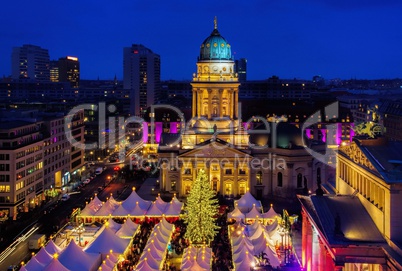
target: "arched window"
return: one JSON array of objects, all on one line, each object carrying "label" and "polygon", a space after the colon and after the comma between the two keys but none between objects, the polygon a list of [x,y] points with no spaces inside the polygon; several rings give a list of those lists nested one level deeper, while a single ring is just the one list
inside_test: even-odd
[{"label": "arched window", "polygon": [[278,187],[282,187],[283,185],[283,176],[282,172],[279,172],[277,175],[277,185]]},{"label": "arched window", "polygon": [[302,177],[303,177],[301,173],[300,172],[297,176],[297,188],[302,188]]},{"label": "arched window", "polygon": [[258,171],[256,175],[257,186],[258,185],[262,185],[262,171]]}]

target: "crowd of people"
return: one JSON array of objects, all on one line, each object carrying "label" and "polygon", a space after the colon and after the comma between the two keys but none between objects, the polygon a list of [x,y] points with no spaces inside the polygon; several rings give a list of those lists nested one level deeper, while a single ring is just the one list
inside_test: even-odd
[{"label": "crowd of people", "polygon": [[227,211],[217,219],[217,224],[220,228],[214,239],[212,243],[212,253],[213,251],[212,260],[212,266],[211,271],[228,271],[233,269],[232,256],[231,246],[228,233],[227,216]]}]

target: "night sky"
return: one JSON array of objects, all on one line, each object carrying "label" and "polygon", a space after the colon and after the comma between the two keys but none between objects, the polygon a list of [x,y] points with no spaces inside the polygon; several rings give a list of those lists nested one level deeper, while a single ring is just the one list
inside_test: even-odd
[{"label": "night sky", "polygon": [[123,48],[139,42],[161,56],[162,65],[161,76],[163,80],[171,79],[182,80],[191,78],[196,69],[196,63],[200,45],[213,29],[213,17],[218,16],[218,29],[231,45],[236,58],[248,58],[248,79],[257,80],[276,75],[282,78],[292,78],[311,79],[315,74],[328,78],[339,78],[343,79],[358,78],[365,79],[402,77],[402,0],[266,0],[198,1],[186,0],[170,1],[162,0],[124,1],[86,0],[57,1],[53,0],[2,1],[0,12],[0,76],[11,74],[11,47],[33,44],[49,50],[51,60],[68,55],[77,56],[81,61],[81,79],[112,79],[115,74],[122,80],[122,62]]}]

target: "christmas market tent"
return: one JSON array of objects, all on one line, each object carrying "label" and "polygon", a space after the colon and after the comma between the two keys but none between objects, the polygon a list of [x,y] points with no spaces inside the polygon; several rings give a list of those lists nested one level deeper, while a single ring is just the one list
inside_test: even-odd
[{"label": "christmas market tent", "polygon": [[239,208],[239,209],[242,213],[246,213],[250,211],[255,205],[258,210],[262,210],[262,206],[260,201],[256,200],[251,194],[248,190],[239,200],[235,200],[235,202],[234,206]]},{"label": "christmas market tent", "polygon": [[129,217],[123,225],[122,226],[116,233],[116,235],[121,238],[127,238],[129,239],[133,237],[139,228],[139,224],[134,223]]},{"label": "christmas market tent", "polygon": [[62,248],[61,248],[55,244],[53,240],[50,240],[46,246],[45,245],[45,250],[51,255],[56,254],[54,253],[58,253],[59,254],[62,250]]},{"label": "christmas market tent", "polygon": [[192,265],[188,270],[191,271],[206,271],[210,270],[208,267],[208,269],[201,267],[197,261],[194,261]]},{"label": "christmas market tent", "polygon": [[227,217],[229,218],[227,219],[235,219],[237,221],[244,219],[243,220],[245,219],[245,215],[240,211],[238,207],[235,207],[233,211],[229,213]]},{"label": "christmas market tent", "polygon": [[244,235],[243,235],[239,237],[234,237],[232,240],[232,250],[233,254],[237,254],[244,250],[251,251],[253,251],[254,247],[250,240]]},{"label": "christmas market tent", "polygon": [[102,203],[97,196],[96,194],[95,196],[85,207],[82,211],[81,210],[80,216],[92,216],[102,207]]},{"label": "christmas market tent", "polygon": [[168,206],[169,202],[166,202],[161,199],[160,194],[158,194],[158,196],[155,201],[154,203],[155,203],[162,212],[166,211],[165,210]]},{"label": "christmas market tent", "polygon": [[86,270],[84,269],[69,269],[66,267],[55,257],[49,264],[50,265],[47,265],[43,271],[69,271]]},{"label": "christmas market tent", "polygon": [[274,223],[275,219],[276,221],[279,216],[280,218],[280,215],[274,211],[273,207],[272,203],[271,206],[269,210],[268,211],[268,212],[262,214],[262,218],[270,224]]},{"label": "christmas market tent", "polygon": [[58,259],[63,265],[69,269],[76,271],[92,271],[96,270],[101,263],[101,255],[99,254],[85,253],[72,239],[68,245],[61,253]]},{"label": "christmas market tent", "polygon": [[260,219],[262,215],[260,211],[258,210],[256,206],[253,206],[251,210],[247,213],[245,215],[245,219],[248,220],[255,220]]},{"label": "christmas market tent", "polygon": [[175,203],[174,204],[173,199],[168,205],[163,214],[167,217],[179,217],[180,214],[183,207],[183,205],[182,203],[178,204],[179,203]]},{"label": "christmas market tent", "polygon": [[84,250],[87,253],[92,253],[101,254],[105,257],[111,250],[115,253],[120,254],[124,254],[129,245],[131,241],[130,239],[123,239],[115,235],[115,231],[112,229],[106,226],[102,231],[99,236],[92,241]]},{"label": "christmas market tent", "polygon": [[122,206],[127,210],[128,210],[131,215],[132,213],[131,209],[132,211],[133,206],[136,206],[138,201],[138,203],[139,207],[145,212],[149,207],[151,203],[151,201],[147,201],[141,198],[134,189],[133,190],[127,199],[122,202]]},{"label": "christmas market tent", "polygon": [[253,258],[247,257],[246,256],[244,260],[238,260],[240,261],[233,262],[234,268],[233,270],[238,271],[242,271],[251,270],[251,266],[252,268],[254,261],[255,263],[254,256]]},{"label": "christmas market tent", "polygon": [[115,232],[119,230],[122,226],[123,225],[116,222],[115,222],[110,216],[108,220],[104,225],[104,226],[108,226],[107,227]]},{"label": "christmas market tent", "polygon": [[147,211],[145,215],[147,217],[161,217],[163,213],[163,212],[160,208],[162,207],[164,211],[164,208],[167,206],[159,205],[155,202],[153,202],[150,207]]},{"label": "christmas market tent", "polygon": [[41,264],[35,257],[34,255],[25,266],[26,269],[30,271],[40,271],[44,269],[45,265]]},{"label": "christmas market tent", "polygon": [[114,212],[119,206],[120,204],[112,196],[104,203],[103,203],[102,207],[96,212],[94,216],[108,216]]},{"label": "christmas market tent", "polygon": [[[158,264],[155,265],[155,262],[149,262],[148,259],[146,259],[144,260],[139,262],[135,269],[133,270],[140,271],[157,271],[162,270],[158,267]],[[154,265],[152,266],[152,268],[150,264]]]},{"label": "christmas market tent", "polygon": [[23,266],[18,270],[21,271],[30,271],[26,269],[25,266]]},{"label": "christmas market tent", "polygon": [[122,204],[120,204],[116,210],[115,209],[112,215],[115,217],[120,217],[118,216],[124,217],[128,215],[129,215],[129,211],[124,208]]},{"label": "christmas market tent", "polygon": [[51,254],[50,254],[46,251],[45,247],[42,247],[39,251],[35,256],[36,260],[37,260],[43,265],[47,265],[51,262],[53,258]]}]

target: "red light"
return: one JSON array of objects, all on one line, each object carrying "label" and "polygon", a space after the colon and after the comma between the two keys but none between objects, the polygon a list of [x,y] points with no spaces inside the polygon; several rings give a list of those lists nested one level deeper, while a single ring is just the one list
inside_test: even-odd
[{"label": "red light", "polygon": [[138,54],[138,50],[134,50],[133,52],[134,54]]}]

